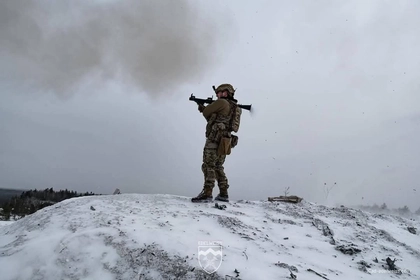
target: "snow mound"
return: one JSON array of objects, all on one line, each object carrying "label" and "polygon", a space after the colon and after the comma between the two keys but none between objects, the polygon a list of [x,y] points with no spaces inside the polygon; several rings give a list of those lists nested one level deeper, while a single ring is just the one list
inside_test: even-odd
[{"label": "snow mound", "polygon": [[[0,261],[1,279],[8,280],[42,279],[46,280],[69,279],[111,280],[116,279],[244,279],[321,279],[420,279],[420,254],[419,221],[393,216],[369,213],[344,207],[331,208],[303,201],[297,204],[262,201],[238,201],[227,203],[224,210],[215,207],[214,203],[204,204],[192,204],[187,196],[122,194],[121,195],[85,197],[70,199],[46,208],[15,222],[0,227]],[[199,243],[216,241],[221,244],[222,257],[217,270],[210,275],[203,268],[203,261],[198,261]]]}]

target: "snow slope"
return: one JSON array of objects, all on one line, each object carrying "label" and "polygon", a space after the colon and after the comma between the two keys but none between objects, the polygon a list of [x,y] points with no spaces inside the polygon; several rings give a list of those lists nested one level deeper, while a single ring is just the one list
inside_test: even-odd
[{"label": "snow slope", "polygon": [[[262,201],[237,201],[226,204],[227,208],[223,210],[214,207],[214,203],[206,204],[193,204],[185,196],[124,194],[122,195],[85,197],[70,199],[46,208],[13,223],[0,227],[0,268],[2,280],[33,279],[83,279],[98,280],[121,279],[290,279],[295,276],[300,279],[420,279],[420,250],[419,221],[405,219],[400,217],[368,213],[344,207],[330,208],[303,201],[297,204]],[[213,274],[206,273],[198,261],[198,244],[203,241],[219,241],[222,245],[222,256],[220,268]],[[385,260],[388,256],[394,260],[398,270],[389,270]],[[416,233],[409,232],[408,227],[417,229]]]},{"label": "snow slope", "polygon": [[13,221],[0,221],[0,227],[3,226],[9,225],[13,223]]}]

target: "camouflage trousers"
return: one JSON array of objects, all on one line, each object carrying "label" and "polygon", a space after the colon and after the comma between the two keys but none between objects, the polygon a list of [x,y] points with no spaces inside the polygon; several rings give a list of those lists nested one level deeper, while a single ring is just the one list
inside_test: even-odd
[{"label": "camouflage trousers", "polygon": [[215,181],[217,180],[219,188],[221,193],[226,192],[229,187],[228,180],[224,171],[223,165],[226,158],[226,154],[221,156],[217,155],[217,144],[207,140],[203,150],[203,158],[202,171],[204,175],[204,190],[211,192],[215,185]]}]

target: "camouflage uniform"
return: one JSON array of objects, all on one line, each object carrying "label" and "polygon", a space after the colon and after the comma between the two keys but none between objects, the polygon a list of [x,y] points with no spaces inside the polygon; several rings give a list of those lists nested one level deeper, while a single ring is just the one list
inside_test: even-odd
[{"label": "camouflage uniform", "polygon": [[194,202],[207,202],[212,200],[212,193],[215,186],[215,181],[217,181],[220,192],[216,198],[217,200],[228,201],[228,187],[229,189],[228,179],[224,171],[223,165],[227,155],[219,155],[218,148],[221,138],[231,136],[230,129],[230,123],[232,115],[232,105],[236,100],[221,98],[206,107],[202,112],[207,121],[206,132],[206,140],[203,151],[203,156],[202,171],[204,175],[204,184],[202,192],[196,197],[191,200]]},{"label": "camouflage uniform", "polygon": [[201,169],[204,175],[204,188],[207,192],[208,195],[212,195],[212,190],[215,185],[215,181],[217,180],[220,192],[227,196],[227,190],[229,186],[228,184],[228,180],[224,171],[223,165],[226,159],[226,155],[217,155],[217,145],[207,139],[203,151],[203,161]]}]

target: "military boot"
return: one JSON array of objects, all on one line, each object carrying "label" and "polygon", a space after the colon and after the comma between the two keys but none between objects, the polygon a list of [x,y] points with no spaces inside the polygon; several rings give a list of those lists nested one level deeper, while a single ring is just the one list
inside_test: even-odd
[{"label": "military boot", "polygon": [[215,200],[226,202],[229,202],[228,192],[226,187],[219,187],[220,191],[220,192],[215,198]]},{"label": "military boot", "polygon": [[200,193],[199,195],[191,199],[192,202],[211,202],[213,201],[212,190],[213,189],[208,188],[204,188]]}]

